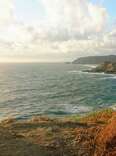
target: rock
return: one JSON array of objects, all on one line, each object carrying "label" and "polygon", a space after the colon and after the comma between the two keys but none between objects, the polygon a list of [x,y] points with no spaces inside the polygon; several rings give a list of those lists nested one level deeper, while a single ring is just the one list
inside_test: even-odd
[{"label": "rock", "polygon": [[116,74],[116,63],[107,62],[103,62],[105,63],[99,65],[95,68],[94,68],[88,72],[98,72],[98,73],[102,72],[112,74]]}]

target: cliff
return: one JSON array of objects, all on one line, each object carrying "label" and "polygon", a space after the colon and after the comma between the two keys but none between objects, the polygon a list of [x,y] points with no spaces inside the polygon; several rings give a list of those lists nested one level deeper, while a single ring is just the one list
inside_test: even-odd
[{"label": "cliff", "polygon": [[100,64],[107,61],[108,62],[113,62],[111,63],[116,62],[116,55],[109,55],[107,56],[94,56],[82,57],[73,61],[72,63],[77,64]]},{"label": "cliff", "polygon": [[73,116],[64,118],[56,119],[44,117],[36,117],[26,121],[19,121],[12,119],[5,120],[0,123],[0,156],[115,156],[116,154],[116,112],[110,109],[107,110],[99,111],[84,117]]}]

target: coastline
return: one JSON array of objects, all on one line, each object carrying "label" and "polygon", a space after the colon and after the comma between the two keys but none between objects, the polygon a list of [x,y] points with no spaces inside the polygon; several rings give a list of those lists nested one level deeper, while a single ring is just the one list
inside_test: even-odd
[{"label": "coastline", "polygon": [[112,155],[113,156],[116,154],[116,143],[115,139],[116,135],[116,111],[111,109],[101,110],[102,111],[92,113],[84,117],[79,116],[77,115],[59,118],[51,118],[44,116],[39,117],[34,117],[29,120],[21,120],[9,119],[1,121],[0,126],[0,150],[1,156],[58,156],[80,156],[84,155],[89,156],[104,156],[102,155],[108,156]]}]

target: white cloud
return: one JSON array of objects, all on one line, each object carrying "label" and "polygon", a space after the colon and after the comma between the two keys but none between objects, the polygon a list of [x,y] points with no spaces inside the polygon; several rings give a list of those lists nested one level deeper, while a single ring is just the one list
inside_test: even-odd
[{"label": "white cloud", "polygon": [[107,20],[108,14],[106,9],[96,4],[92,4],[89,0],[61,0],[63,1],[55,0],[41,0],[44,8],[45,16],[43,20],[38,19],[35,24],[29,25],[26,23],[22,23],[18,19],[14,19],[15,13],[13,9],[14,5],[13,4],[13,0],[4,0],[4,3],[0,2],[0,10],[3,6],[3,16],[0,15],[0,27],[2,27],[2,31],[0,33],[0,55],[2,59],[7,57],[12,58],[17,58],[45,60],[69,60],[73,59],[78,56],[103,54],[111,53],[116,50],[115,42],[116,38],[116,30],[115,28],[108,32],[107,29]]},{"label": "white cloud", "polygon": [[11,22],[13,14],[12,10],[13,12],[13,0],[0,0],[0,27],[3,26],[7,25],[10,21]]},{"label": "white cloud", "polygon": [[46,15],[47,22],[48,23],[46,23],[49,30],[50,31],[54,31],[54,34],[50,33],[53,38],[64,39],[76,38],[85,37],[94,33],[98,33],[101,32],[106,24],[107,14],[106,9],[97,5],[93,5],[90,1],[86,0],[61,0],[63,1],[55,0],[42,0],[46,11],[47,17]]}]

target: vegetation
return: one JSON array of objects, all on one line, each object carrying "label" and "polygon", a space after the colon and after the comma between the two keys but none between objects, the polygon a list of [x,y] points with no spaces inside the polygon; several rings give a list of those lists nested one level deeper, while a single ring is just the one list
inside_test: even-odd
[{"label": "vegetation", "polygon": [[56,119],[45,117],[34,117],[33,119],[25,121],[17,121],[14,119],[10,119],[2,121],[0,125],[0,156],[115,156],[116,154],[116,113],[111,109],[106,109],[97,112],[91,113],[84,117],[76,115],[74,116],[64,118]]},{"label": "vegetation", "polygon": [[77,59],[72,62],[72,63],[77,64],[102,64],[104,62],[112,62],[112,63],[116,62],[116,55],[109,55],[107,56],[94,56],[82,57]]}]

